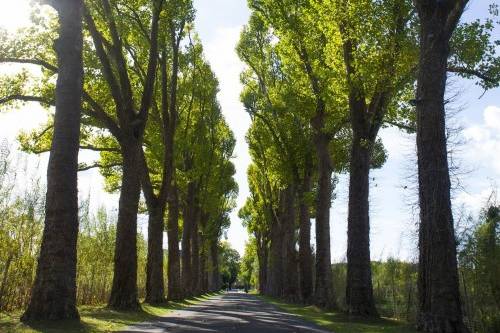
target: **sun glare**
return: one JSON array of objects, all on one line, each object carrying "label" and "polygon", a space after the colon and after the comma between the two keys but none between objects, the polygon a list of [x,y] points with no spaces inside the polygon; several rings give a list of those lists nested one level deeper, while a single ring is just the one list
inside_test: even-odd
[{"label": "sun glare", "polygon": [[0,0],[0,27],[6,29],[10,31],[15,31],[16,29],[26,25],[29,23],[30,13],[30,0]]}]

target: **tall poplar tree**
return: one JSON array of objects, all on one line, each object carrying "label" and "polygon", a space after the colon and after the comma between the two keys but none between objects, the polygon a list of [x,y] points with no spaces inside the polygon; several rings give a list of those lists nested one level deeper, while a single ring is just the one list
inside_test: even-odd
[{"label": "tall poplar tree", "polygon": [[28,308],[22,317],[22,321],[78,319],[79,315],[76,306],[76,279],[78,220],[78,192],[77,181],[80,126],[82,103],[83,71],[82,51],[83,45],[82,22],[83,0],[54,0],[49,3],[57,11],[59,19],[59,35],[54,45],[57,56],[58,74],[55,95],[55,109],[54,130],[47,173],[47,189],[45,215],[45,224],[35,280]]}]

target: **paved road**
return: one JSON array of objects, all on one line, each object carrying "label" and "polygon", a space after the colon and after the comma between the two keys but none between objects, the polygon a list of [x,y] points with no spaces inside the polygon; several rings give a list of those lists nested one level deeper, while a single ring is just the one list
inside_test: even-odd
[{"label": "paved road", "polygon": [[253,296],[241,293],[226,293],[199,304],[185,309],[172,312],[168,315],[153,322],[147,322],[132,326],[122,332],[145,332],[149,333],[172,332],[178,333],[195,332],[223,332],[252,333],[297,332],[330,333],[315,325],[304,321],[295,316],[283,312],[274,306],[264,302]]}]

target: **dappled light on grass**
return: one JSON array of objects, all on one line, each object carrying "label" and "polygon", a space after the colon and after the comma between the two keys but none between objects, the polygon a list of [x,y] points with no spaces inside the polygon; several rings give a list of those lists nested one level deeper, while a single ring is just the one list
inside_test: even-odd
[{"label": "dappled light on grass", "polygon": [[13,313],[8,315],[0,314],[0,325],[2,333],[18,332],[23,333],[41,332],[48,333],[63,333],[70,332],[81,333],[108,332],[121,330],[129,326],[140,322],[157,320],[171,311],[182,309],[189,306],[195,305],[216,295],[216,293],[196,297],[177,302],[170,302],[164,305],[154,306],[143,303],[138,311],[116,311],[103,306],[83,306],[79,308],[81,318],[80,322],[73,321],[49,322],[39,322],[26,325],[19,321],[22,312]]},{"label": "dappled light on grass", "polygon": [[336,333],[416,333],[416,330],[406,323],[386,318],[376,319],[358,319],[350,317],[340,312],[333,312],[322,310],[315,306],[306,306],[298,304],[292,304],[264,296],[257,296],[288,312],[302,317],[307,320],[315,323]]}]

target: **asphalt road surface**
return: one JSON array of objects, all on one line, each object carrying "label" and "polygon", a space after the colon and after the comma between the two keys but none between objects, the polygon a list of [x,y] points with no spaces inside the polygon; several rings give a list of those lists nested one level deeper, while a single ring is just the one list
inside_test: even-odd
[{"label": "asphalt road surface", "polygon": [[296,332],[330,333],[329,332],[311,323],[305,321],[293,315],[284,312],[274,306],[248,294],[232,292],[217,296],[195,306],[189,307],[183,310],[178,310],[170,313],[166,316],[151,322],[146,322],[129,327],[124,332],[146,332],[150,333],[171,332],[179,333],[194,332],[226,332],[249,333]]}]

